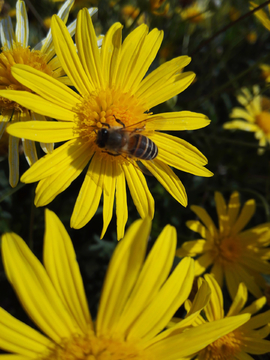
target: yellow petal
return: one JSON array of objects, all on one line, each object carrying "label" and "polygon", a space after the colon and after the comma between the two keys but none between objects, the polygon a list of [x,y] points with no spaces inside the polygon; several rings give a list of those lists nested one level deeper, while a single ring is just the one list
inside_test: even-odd
[{"label": "yellow petal", "polygon": [[244,306],[247,300],[248,296],[247,288],[246,287],[244,283],[240,283],[237,293],[227,314],[227,316],[232,316],[237,315],[240,313]]},{"label": "yellow petal", "polygon": [[138,212],[142,218],[149,216],[153,219],[154,213],[154,200],[149,190],[144,176],[141,171],[142,170],[137,169],[137,165],[133,166],[133,164],[128,164],[122,163],[122,169],[124,172],[131,195]]},{"label": "yellow petal", "polygon": [[[70,121],[74,121],[74,112],[52,103],[35,94],[30,93],[26,91],[12,90],[0,90],[0,96],[16,102],[28,109],[46,116],[60,120]],[[7,130],[10,134],[13,125],[11,124]]]},{"label": "yellow petal", "polygon": [[180,112],[161,113],[154,115],[148,117],[146,122],[145,131],[150,130],[174,131],[189,130],[194,130],[202,128],[210,124],[210,120],[205,115],[198,113],[187,111],[178,111]]},{"label": "yellow petal", "polygon": [[92,154],[87,143],[83,144],[78,140],[74,139],[66,143],[54,150],[52,154],[48,154],[35,163],[31,168],[24,173],[21,179],[22,182],[29,183],[41,180],[53,175],[58,172],[69,167],[72,162],[81,157],[84,159],[90,160]]},{"label": "yellow petal", "polygon": [[[51,345],[51,341],[46,337],[29,326],[18,320],[8,313],[4,309],[0,308],[0,330],[1,334],[0,341],[0,346],[3,350],[24,356],[28,359],[36,359],[38,355],[46,352],[46,348]],[[3,355],[1,353],[0,358],[2,359]],[[13,355],[8,354],[9,358]]]},{"label": "yellow petal", "polygon": [[208,162],[206,158],[197,148],[193,146],[189,143],[179,138],[163,133],[156,133],[148,137],[155,142],[159,149],[163,151],[165,157],[171,156],[174,154],[176,155],[175,164],[178,169],[177,161],[182,163],[181,166],[185,172],[186,167],[197,168],[207,164]]},{"label": "yellow petal", "polygon": [[215,192],[215,198],[216,208],[218,216],[219,224],[219,229],[221,236],[227,236],[230,230],[229,222],[229,218],[227,214],[227,206],[223,196],[220,192]]},{"label": "yellow petal", "polygon": [[239,315],[234,317],[226,318],[212,322],[203,324],[199,326],[190,329],[180,334],[176,334],[175,336],[171,336],[164,340],[156,343],[148,348],[152,355],[159,359],[173,360],[192,355],[203,349],[205,347],[221,337],[233,331],[249,320],[249,316]]},{"label": "yellow petal", "polygon": [[180,305],[186,300],[191,290],[194,278],[194,261],[190,258],[184,258],[178,265],[155,297],[148,306],[138,317],[130,329],[127,339],[142,338],[147,341],[151,339],[164,328]]},{"label": "yellow petal", "polygon": [[207,268],[214,262],[214,258],[212,254],[213,253],[209,251],[205,253],[197,259],[196,258],[195,265],[195,275],[197,276],[201,274],[206,271]]},{"label": "yellow petal", "polygon": [[68,87],[52,77],[41,71],[39,71],[30,66],[26,65],[16,65],[12,67],[12,74],[18,81],[38,94],[53,104],[62,107],[67,110],[73,111],[77,104],[81,101],[81,97],[75,92]]},{"label": "yellow petal", "polygon": [[235,121],[232,121],[224,123],[223,128],[226,129],[237,130],[242,130],[251,132],[255,132],[258,131],[259,128],[258,125],[249,123],[245,121],[237,120],[233,120]]},{"label": "yellow petal", "polygon": [[74,132],[74,124],[69,122],[64,122],[42,121],[28,121],[26,122],[21,122],[11,123],[7,128],[8,133],[19,138],[25,138],[34,141],[45,142],[59,142],[69,140],[75,137]]},{"label": "yellow petal", "polygon": [[195,212],[195,213],[204,224],[207,228],[211,234],[213,238],[217,238],[218,236],[218,232],[214,223],[211,218],[206,211],[206,210],[201,207],[193,205],[193,206],[190,207],[193,212]]},{"label": "yellow petal", "polygon": [[192,257],[202,253],[206,250],[208,249],[204,247],[207,247],[207,242],[204,240],[195,240],[193,241],[188,241],[182,244],[181,248],[176,251],[176,255],[179,257],[182,249],[184,255],[185,252],[187,254],[184,256],[192,256]]},{"label": "yellow petal", "polygon": [[[151,223],[149,218],[145,218],[144,220],[138,220],[131,225],[127,231],[124,239],[120,242],[118,244],[111,259],[104,283],[96,324],[96,330],[99,337],[103,333],[110,334],[111,328],[116,325],[132,290],[135,285],[145,257],[147,241],[150,231]],[[114,333],[112,330],[112,336]]]},{"label": "yellow petal", "polygon": [[62,302],[66,307],[70,314],[81,329],[85,334],[90,327],[94,329],[89,311],[79,266],[76,260],[76,255],[70,238],[65,228],[57,216],[51,210],[45,209],[45,227],[46,225],[44,244],[44,264],[48,274]]},{"label": "yellow petal", "polygon": [[151,303],[168,277],[170,271],[173,263],[177,238],[176,230],[171,226],[167,225],[163,230],[156,241],[141,270],[135,285],[126,303],[124,310],[118,323],[114,328],[115,333],[121,332],[126,333],[131,328],[133,323],[144,309]]},{"label": "yellow petal", "polygon": [[118,240],[122,238],[123,239],[125,226],[128,218],[127,198],[126,189],[126,183],[125,176],[123,171],[120,171],[118,176],[116,180],[116,204],[117,226],[117,238]]},{"label": "yellow petal", "polygon": [[148,32],[148,27],[144,24],[139,26],[127,36],[123,43],[120,55],[120,61],[117,75],[115,79],[117,84],[115,84],[116,88],[120,88],[124,92],[128,92],[129,88],[126,83],[128,82],[128,77],[133,69],[134,67],[134,59],[136,59],[140,48],[143,46],[144,40]]},{"label": "yellow petal", "polygon": [[256,203],[254,199],[249,199],[244,205],[239,216],[231,230],[231,234],[234,235],[235,235],[241,231],[247,224],[252,217],[255,211],[256,207]]},{"label": "yellow petal", "polygon": [[[181,56],[170,61],[163,64],[149,74],[141,83],[135,95],[139,98],[148,99],[147,104],[151,99],[151,107],[149,104],[149,108],[153,107],[152,103],[153,104],[159,104],[159,102],[155,100],[155,93],[157,89],[162,94],[162,88],[164,88],[164,84],[171,84],[176,81],[177,75],[181,74],[182,69],[190,63],[191,58],[187,56]],[[193,79],[195,77],[192,75]]]},{"label": "yellow petal", "polygon": [[[205,226],[203,226],[201,222],[196,220],[191,220],[186,222],[186,226],[191,230],[200,234],[202,238],[205,238],[208,242],[213,243],[213,238],[208,229],[207,230]],[[210,244],[209,245],[210,247]]]},{"label": "yellow petal", "polygon": [[223,297],[221,289],[217,282],[211,274],[207,274],[204,276],[211,290],[211,295],[209,303],[205,306],[205,312],[206,316],[209,321],[215,321],[223,318],[224,316],[223,303]]},{"label": "yellow petal", "polygon": [[28,44],[29,34],[29,29],[27,12],[26,7],[24,1],[18,1],[16,4],[16,16],[17,20],[16,29],[16,41],[21,44],[23,48],[27,48]]},{"label": "yellow petal", "polygon": [[55,15],[52,18],[51,26],[54,43],[55,50],[63,68],[75,87],[79,92],[83,96],[88,94],[95,90],[86,75],[77,53],[74,44],[66,27],[60,18]]},{"label": "yellow petal", "polygon": [[97,44],[97,40],[91,17],[87,9],[85,8],[78,13],[75,40],[78,51],[79,58],[88,80],[93,88],[96,89],[104,88],[104,81],[102,71],[101,61],[99,49]]},{"label": "yellow petal", "polygon": [[121,48],[122,44],[122,30],[123,26],[119,23],[114,23],[109,29],[103,41],[101,49],[101,55],[102,71],[104,80],[107,86],[112,88],[116,81],[117,70],[119,65],[120,53]]},{"label": "yellow petal", "polygon": [[2,236],[3,260],[6,274],[10,282],[14,288],[25,310],[28,314],[41,330],[57,343],[61,342],[62,338],[71,336],[71,334],[77,331],[75,326],[66,309],[57,294],[45,270],[36,257],[34,256],[25,243],[19,236],[13,233],[9,233]]},{"label": "yellow petal", "polygon": [[239,213],[240,207],[239,193],[234,191],[230,197],[230,198],[228,206],[228,211],[229,221],[230,227],[234,227],[232,226],[234,225]]},{"label": "yellow petal", "polygon": [[[143,78],[154,60],[163,40],[163,31],[159,31],[159,30],[155,28],[150,33],[146,35],[143,42],[141,46],[136,49],[136,55],[129,59],[129,69],[126,75],[126,82],[124,85],[124,91],[131,91],[131,95],[135,93]],[[127,60],[122,58],[121,60],[125,61]]]},{"label": "yellow petal", "polygon": [[101,235],[102,239],[104,235],[111,220],[113,212],[114,199],[116,184],[116,179],[118,175],[121,170],[119,167],[108,158],[104,165],[104,175],[103,204],[103,227]]},{"label": "yellow petal", "polygon": [[143,165],[153,174],[165,189],[183,206],[187,206],[187,197],[185,189],[181,181],[171,169],[171,168],[162,162],[156,159],[152,161],[142,161]]},{"label": "yellow petal", "polygon": [[103,186],[104,166],[104,162],[100,161],[100,157],[98,155],[94,155],[89,166],[88,170],[76,201],[71,218],[71,227],[78,229],[82,227],[89,222],[96,212],[99,204],[102,193]]}]

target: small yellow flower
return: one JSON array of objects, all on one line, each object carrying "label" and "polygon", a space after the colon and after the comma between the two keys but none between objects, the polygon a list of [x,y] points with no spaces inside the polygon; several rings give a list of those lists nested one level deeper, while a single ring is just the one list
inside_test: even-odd
[{"label": "small yellow flower", "polygon": [[17,102],[45,116],[50,116],[61,121],[49,122],[42,121],[12,124],[6,129],[10,134],[38,141],[66,142],[50,154],[41,159],[24,174],[21,180],[27,183],[39,181],[36,191],[35,205],[40,206],[48,204],[88,167],[85,179],[76,202],[71,219],[71,227],[80,228],[89,222],[96,212],[103,194],[103,236],[112,218],[115,196],[116,200],[117,230],[118,239],[123,237],[125,225],[128,217],[126,189],[126,182],[141,218],[154,215],[154,200],[149,190],[144,176],[137,163],[141,162],[158,180],[173,197],[183,205],[187,206],[187,196],[183,185],[170,167],[172,167],[200,176],[213,176],[211,172],[204,167],[208,160],[193,146],[181,139],[165,133],[167,131],[194,130],[208,125],[210,121],[205,115],[185,111],[159,114],[153,114],[149,109],[168,100],[186,89],[194,79],[195,73],[181,71],[190,63],[189,56],[181,56],[165,63],[145,77],[147,72],[161,45],[164,32],[154,29],[148,33],[148,27],[144,25],[139,26],[122,42],[122,25],[116,22],[109,30],[105,37],[100,51],[97,46],[96,37],[90,15],[84,8],[78,15],[76,34],[77,53],[72,40],[63,22],[55,15],[52,20],[52,29],[55,48],[62,65],[77,91],[71,89],[43,73],[22,65],[13,67],[13,75],[36,93],[1,90],[0,95]]},{"label": "small yellow flower", "polygon": [[[254,13],[254,14],[259,20],[266,29],[270,31],[270,23],[269,14],[268,14],[262,9],[259,10]],[[253,2],[250,2],[250,10],[252,10],[257,7],[260,5]],[[270,12],[270,4],[268,4],[268,12]]]},{"label": "small yellow flower", "polygon": [[136,18],[137,18],[136,22],[138,26],[139,25],[145,23],[145,15],[143,12],[139,17],[138,15],[140,14],[140,10],[137,6],[137,8],[131,5],[126,5],[121,8],[121,13],[124,20],[125,24],[126,27],[130,27],[133,23]]},{"label": "small yellow flower", "polygon": [[[231,332],[213,342],[194,356],[187,357],[184,359],[205,360],[212,360],[216,359],[223,360],[227,360],[254,359],[249,354],[253,355],[266,354],[270,352],[270,340],[263,340],[270,334],[270,310],[254,316],[266,303],[266,298],[262,297],[254,302],[246,308],[244,308],[248,298],[248,294],[246,286],[242,283],[238,287],[237,293],[229,310],[226,316],[224,315],[223,302],[223,297],[222,292],[217,282],[212,275],[204,275],[206,280],[211,289],[211,295],[209,303],[205,306],[204,311],[205,316],[198,316],[192,325],[196,327],[206,323],[213,323],[221,319],[241,316],[241,314],[248,314],[253,315],[248,321]],[[193,305],[187,301],[185,305],[188,312]],[[198,281],[202,284],[202,278]],[[174,323],[179,322],[175,318]]]},{"label": "small yellow flower", "polygon": [[197,240],[185,242],[180,249],[177,250],[176,254],[181,257],[186,256],[198,257],[195,262],[195,271],[196,275],[202,274],[210,267],[209,272],[213,273],[220,286],[223,286],[224,276],[230,296],[234,299],[237,292],[238,287],[241,282],[245,283],[249,291],[256,297],[262,296],[261,288],[265,288],[265,281],[260,274],[270,274],[270,252],[268,247],[270,243],[270,223],[265,223],[245,231],[242,231],[253,215],[255,211],[256,204],[253,199],[246,201],[240,213],[240,207],[239,192],[234,192],[231,196],[227,206],[221,193],[215,192],[215,200],[219,223],[219,230],[216,226],[206,211],[202,208],[198,206],[191,206],[191,210],[198,216],[201,221],[188,221],[187,226],[192,230],[199,233],[202,238]]},{"label": "small yellow flower", "polygon": [[[11,67],[15,64],[26,64],[31,67],[39,70],[51,77],[63,83],[70,84],[58,59],[55,55],[51,32],[49,31],[47,37],[40,42],[31,51],[28,45],[29,35],[29,27],[27,13],[24,1],[18,0],[16,6],[16,15],[17,21],[15,33],[9,16],[1,21],[0,30],[2,45],[0,56],[0,68],[1,72],[0,83],[0,89],[7,89],[15,91],[23,91],[33,93],[30,89],[15,79],[11,73]],[[27,107],[22,106],[17,102],[0,97],[0,139],[3,134],[9,121],[13,122],[35,120],[49,120],[45,116],[37,115],[37,111],[29,111]],[[11,186],[15,187],[19,180],[19,157],[20,139],[22,136],[17,137],[9,136],[9,181]],[[34,164],[37,160],[37,156],[35,144],[33,140],[22,139],[24,153],[27,161],[30,166]],[[58,15],[66,22],[71,8],[75,0],[67,0],[59,10]],[[40,143],[44,152],[49,153],[53,151],[53,144]],[[74,34],[76,25],[76,21],[69,26],[70,35]],[[98,10],[90,9],[92,15]]]},{"label": "small yellow flower", "polygon": [[194,277],[194,267],[193,260],[189,258],[183,259],[169,276],[175,253],[177,234],[172,226],[166,226],[158,238],[147,258],[145,258],[151,223],[149,218],[133,223],[115,250],[109,265],[102,292],[96,322],[92,320],[89,310],[82,280],[72,243],[63,225],[53,212],[46,210],[46,226],[44,246],[44,268],[20,237],[13,232],[2,236],[2,256],[6,274],[26,312],[41,331],[41,333],[16,319],[0,307],[0,348],[12,354],[0,356],[28,360],[36,359],[53,360],[71,359],[76,360],[102,359],[115,360],[131,359],[138,360],[160,360],[167,359],[174,360],[191,355],[244,323],[250,318],[247,314],[236,318],[224,319],[188,330],[188,335],[185,329],[196,317],[209,299],[209,287],[202,286],[198,293],[196,307],[176,330],[163,330],[180,305],[186,300],[190,292]]},{"label": "small yellow flower", "polygon": [[184,20],[185,20],[193,24],[198,24],[203,22],[213,14],[208,10],[207,10],[209,2],[209,0],[197,0],[189,6],[182,9],[181,9],[180,13],[180,17]]},{"label": "small yellow flower", "polygon": [[266,82],[270,82],[270,65],[266,64],[262,64],[258,67],[260,68],[262,72],[261,75]]},{"label": "small yellow flower", "polygon": [[250,44],[254,44],[257,40],[258,36],[256,31],[249,31],[247,35],[246,34],[246,39]]},{"label": "small yellow flower", "polygon": [[229,16],[231,21],[236,21],[241,15],[240,11],[237,8],[233,6],[231,6],[229,10]]},{"label": "small yellow flower", "polygon": [[259,146],[262,147],[258,149],[258,154],[260,155],[264,153],[266,144],[270,142],[270,107],[263,105],[268,102],[265,101],[267,98],[260,95],[260,90],[258,86],[253,86],[253,96],[247,88],[241,88],[242,93],[237,97],[238,102],[242,105],[245,109],[238,107],[232,109],[232,112],[229,117],[236,120],[226,122],[223,126],[224,129],[228,129],[235,130],[237,129],[256,133],[255,134],[255,138],[259,140]]}]

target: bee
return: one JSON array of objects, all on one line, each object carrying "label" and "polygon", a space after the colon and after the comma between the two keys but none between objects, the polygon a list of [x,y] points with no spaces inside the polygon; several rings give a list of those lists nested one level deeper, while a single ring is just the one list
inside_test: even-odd
[{"label": "bee", "polygon": [[135,157],[139,159],[146,160],[153,160],[158,154],[158,149],[156,144],[151,140],[147,137],[136,132],[141,129],[136,129],[132,131],[128,131],[124,124],[118,119],[115,120],[122,126],[120,127],[116,126],[112,127],[107,123],[103,123],[104,127],[97,131],[97,137],[96,142],[97,146],[107,151],[111,155],[118,156],[116,155],[126,154],[130,157]]}]

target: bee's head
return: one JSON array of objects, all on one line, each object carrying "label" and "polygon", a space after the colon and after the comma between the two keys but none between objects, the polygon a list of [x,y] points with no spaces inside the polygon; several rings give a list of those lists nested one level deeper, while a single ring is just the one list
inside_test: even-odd
[{"label": "bee's head", "polygon": [[96,143],[98,146],[98,147],[103,148],[105,147],[108,140],[109,133],[108,129],[104,128],[102,128],[98,130],[97,136]]}]

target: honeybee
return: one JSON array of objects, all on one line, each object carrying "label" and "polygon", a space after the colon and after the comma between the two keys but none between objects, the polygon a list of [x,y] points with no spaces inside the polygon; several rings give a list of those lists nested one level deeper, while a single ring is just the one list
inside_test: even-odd
[{"label": "honeybee", "polygon": [[107,123],[103,123],[104,127],[98,130],[97,135],[96,143],[99,147],[104,149],[108,151],[108,153],[115,156],[123,154],[126,154],[130,157],[135,157],[139,159],[146,160],[153,160],[158,154],[158,149],[155,143],[147,137],[136,132],[137,129],[130,131],[126,128],[124,123],[123,123],[118,119],[115,120],[123,127],[112,127]]}]

